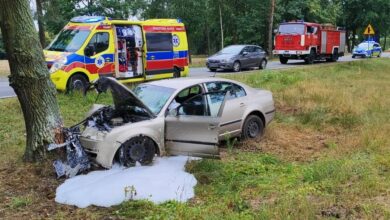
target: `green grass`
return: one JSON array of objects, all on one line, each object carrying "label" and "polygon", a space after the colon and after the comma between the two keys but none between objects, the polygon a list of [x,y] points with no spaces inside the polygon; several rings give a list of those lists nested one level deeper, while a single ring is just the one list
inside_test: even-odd
[{"label": "green grass", "polygon": [[[205,159],[187,164],[187,171],[194,174],[198,182],[195,191],[195,198],[186,203],[168,202],[158,205],[145,201],[130,201],[109,209],[92,207],[82,210],[60,205],[60,209],[53,208],[52,215],[58,218],[105,218],[109,216],[127,219],[315,219],[319,218],[386,219],[390,218],[390,110],[390,85],[390,62],[386,58],[343,63],[309,66],[287,70],[274,70],[256,71],[252,73],[228,75],[226,77],[238,80],[257,88],[264,88],[273,91],[277,112],[276,118],[267,129],[264,139],[242,143],[228,143],[222,154],[222,160]],[[16,99],[0,100],[0,146],[1,154],[0,171],[10,166],[24,170],[21,159],[24,143],[24,127],[20,109]],[[0,172],[0,195],[13,194],[12,199],[5,200],[3,207],[6,216],[19,217],[14,210],[26,209],[30,217],[43,218],[35,207],[55,206],[53,199],[40,199],[46,195],[34,188],[12,190],[8,187],[6,172]],[[58,98],[64,120],[67,126],[79,121],[97,98],[93,92],[85,98],[77,94],[67,95],[59,94]],[[16,172],[10,172],[14,186],[23,186],[28,183]],[[110,102],[109,96],[105,95],[100,100],[106,103]],[[31,178],[39,179],[36,174],[30,174]],[[48,175],[47,180],[55,178]],[[54,193],[55,187],[50,190]]]}]

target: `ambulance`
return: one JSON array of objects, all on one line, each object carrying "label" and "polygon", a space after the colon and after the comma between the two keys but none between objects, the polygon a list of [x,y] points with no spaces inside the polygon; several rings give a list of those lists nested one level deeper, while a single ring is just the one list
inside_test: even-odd
[{"label": "ambulance", "polygon": [[51,78],[57,89],[61,91],[87,88],[90,82],[100,77],[114,77],[124,83],[137,82],[167,78],[187,76],[189,71],[188,43],[184,24],[180,20],[172,19],[154,19],[143,21],[115,20],[100,16],[80,16],[72,19],[56,37],[44,51],[46,62],[51,74]]}]

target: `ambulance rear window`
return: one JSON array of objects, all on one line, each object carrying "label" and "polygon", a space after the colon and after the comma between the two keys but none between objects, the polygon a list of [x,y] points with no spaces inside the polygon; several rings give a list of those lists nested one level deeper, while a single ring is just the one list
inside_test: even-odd
[{"label": "ambulance rear window", "polygon": [[172,34],[170,33],[146,33],[146,37],[147,49],[149,52],[156,51],[173,51],[172,36]]}]

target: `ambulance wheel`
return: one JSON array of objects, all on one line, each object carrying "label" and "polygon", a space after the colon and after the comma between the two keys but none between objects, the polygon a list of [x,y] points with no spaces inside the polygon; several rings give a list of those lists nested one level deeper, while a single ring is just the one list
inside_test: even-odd
[{"label": "ambulance wheel", "polygon": [[259,69],[265,69],[267,64],[267,63],[266,59],[262,59],[260,64]]},{"label": "ambulance wheel", "polygon": [[279,58],[281,64],[287,64],[288,60],[288,58],[281,56]]},{"label": "ambulance wheel", "polygon": [[83,75],[79,74],[73,74],[68,81],[67,90],[70,91],[82,91],[84,92],[88,85],[88,80]]},{"label": "ambulance wheel", "polygon": [[180,78],[181,76],[181,74],[180,69],[176,68],[174,68],[173,78]]},{"label": "ambulance wheel", "polygon": [[241,70],[241,65],[239,61],[235,61],[233,65],[233,71],[236,72],[240,72]]}]

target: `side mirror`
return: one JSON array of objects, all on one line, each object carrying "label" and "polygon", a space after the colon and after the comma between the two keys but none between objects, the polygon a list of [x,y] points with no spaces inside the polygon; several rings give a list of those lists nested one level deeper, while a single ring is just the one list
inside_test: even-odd
[{"label": "side mirror", "polygon": [[275,35],[276,34],[278,33],[278,29],[274,29],[273,31]]},{"label": "side mirror", "polygon": [[242,53],[243,57],[244,56],[248,55],[248,53],[249,52],[245,51],[243,52]]},{"label": "side mirror", "polygon": [[171,109],[169,111],[169,115],[172,116],[177,117],[178,115],[178,110],[181,106],[180,107]]},{"label": "side mirror", "polygon": [[84,50],[84,55],[90,57],[91,55],[92,57],[94,53],[94,49],[93,46],[87,46]]}]

